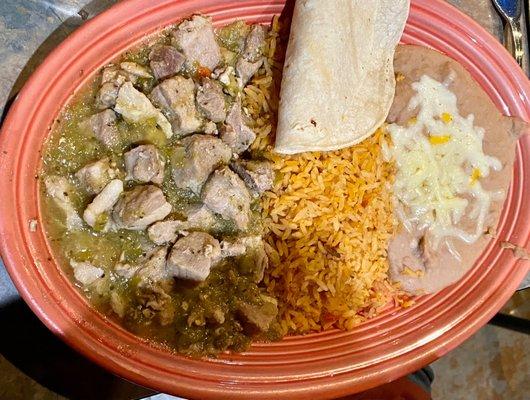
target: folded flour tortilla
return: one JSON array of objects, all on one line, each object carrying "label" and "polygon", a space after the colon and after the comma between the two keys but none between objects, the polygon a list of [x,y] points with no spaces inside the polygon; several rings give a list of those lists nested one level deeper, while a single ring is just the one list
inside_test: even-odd
[{"label": "folded flour tortilla", "polygon": [[373,134],[386,118],[394,96],[395,84],[393,62],[395,48],[401,37],[409,11],[409,0],[297,0],[294,11],[283,73],[275,148],[278,153],[290,154],[308,151],[324,151],[340,149],[358,143]]}]

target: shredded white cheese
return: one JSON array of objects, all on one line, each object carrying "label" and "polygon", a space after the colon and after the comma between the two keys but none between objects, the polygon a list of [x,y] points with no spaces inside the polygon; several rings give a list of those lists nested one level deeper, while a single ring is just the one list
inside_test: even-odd
[{"label": "shredded white cheese", "polygon": [[[435,245],[447,237],[453,237],[468,243],[474,243],[484,232],[486,218],[492,201],[502,197],[503,193],[485,191],[480,182],[480,178],[489,176],[491,170],[499,171],[502,167],[501,162],[496,158],[486,155],[483,150],[484,129],[474,126],[474,116],[471,114],[466,117],[461,116],[457,107],[457,97],[443,84],[425,75],[419,81],[412,84],[412,88],[416,91],[408,106],[410,110],[419,110],[417,117],[413,118],[403,127],[393,123],[387,127],[394,145],[383,148],[386,159],[395,159],[397,169],[394,192],[397,199],[398,217],[406,229],[427,229],[434,237]],[[460,229],[457,225],[464,215],[470,218],[476,225],[471,233]]]}]

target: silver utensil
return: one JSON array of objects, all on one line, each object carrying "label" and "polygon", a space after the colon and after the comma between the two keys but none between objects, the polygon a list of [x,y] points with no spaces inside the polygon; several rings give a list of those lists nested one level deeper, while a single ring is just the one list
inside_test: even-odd
[{"label": "silver utensil", "polygon": [[504,29],[505,45],[520,66],[524,69],[524,54],[525,52],[523,40],[523,35],[520,24],[521,10],[521,0],[492,0],[499,13],[504,19],[506,23]]}]

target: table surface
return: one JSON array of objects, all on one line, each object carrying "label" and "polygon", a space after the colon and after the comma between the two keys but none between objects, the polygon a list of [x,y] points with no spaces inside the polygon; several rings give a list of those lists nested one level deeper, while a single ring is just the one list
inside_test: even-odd
[{"label": "table surface", "polygon": [[[0,366],[3,376],[0,380],[0,400],[14,395],[13,388],[17,388],[20,398],[33,398],[35,387],[42,385],[67,398],[99,398],[125,399],[140,398],[154,393],[150,390],[131,384],[104,371],[81,356],[64,344],[45,328],[19,297],[0,261],[0,337]],[[115,0],[0,0],[0,102],[0,114],[4,117],[11,101],[29,76],[52,49],[87,19],[91,18],[114,4]],[[490,0],[448,0],[474,18],[496,37],[502,38],[502,23]],[[530,275],[525,280],[524,287],[530,286]]]}]

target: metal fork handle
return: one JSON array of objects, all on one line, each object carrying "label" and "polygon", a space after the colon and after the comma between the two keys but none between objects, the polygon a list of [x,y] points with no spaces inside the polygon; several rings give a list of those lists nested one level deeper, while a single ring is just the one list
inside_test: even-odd
[{"label": "metal fork handle", "polygon": [[506,46],[517,62],[524,70],[524,57],[523,36],[520,23],[517,19],[510,19],[506,25],[505,23],[504,33]]}]

